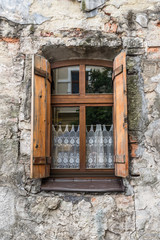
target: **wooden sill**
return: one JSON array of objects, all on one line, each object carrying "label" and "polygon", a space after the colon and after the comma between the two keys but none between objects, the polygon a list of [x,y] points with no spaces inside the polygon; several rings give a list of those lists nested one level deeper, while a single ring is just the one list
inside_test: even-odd
[{"label": "wooden sill", "polygon": [[119,192],[123,192],[124,190],[124,188],[123,183],[121,178],[111,179],[66,179],[60,178],[56,179],[52,178],[49,178],[42,181],[41,190],[50,191],[56,191],[75,192]]}]

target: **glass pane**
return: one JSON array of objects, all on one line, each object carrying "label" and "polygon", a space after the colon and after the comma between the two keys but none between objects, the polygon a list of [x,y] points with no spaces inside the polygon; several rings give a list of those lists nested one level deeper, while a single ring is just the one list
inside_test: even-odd
[{"label": "glass pane", "polygon": [[79,168],[79,107],[53,107],[52,110],[52,118],[53,116],[52,125],[52,167],[58,169],[72,169]]},{"label": "glass pane", "polygon": [[53,77],[52,90],[52,94],[72,94],[78,94],[79,92],[79,66],[70,66],[72,67],[68,67],[58,68],[53,71]]},{"label": "glass pane", "polygon": [[113,155],[113,136],[112,107],[86,107],[86,123],[87,127],[86,134],[86,167],[90,169],[101,168],[106,169],[110,168],[114,168]]},{"label": "glass pane", "polygon": [[113,92],[112,83],[112,68],[107,67],[91,66],[86,66],[86,93],[111,93]]}]

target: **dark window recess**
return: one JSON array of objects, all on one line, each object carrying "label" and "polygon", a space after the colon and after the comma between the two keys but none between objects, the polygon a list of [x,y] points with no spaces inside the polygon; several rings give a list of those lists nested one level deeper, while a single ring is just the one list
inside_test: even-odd
[{"label": "dark window recess", "polygon": [[79,71],[71,71],[71,75],[72,87],[72,93],[77,94],[75,93],[79,93]]}]

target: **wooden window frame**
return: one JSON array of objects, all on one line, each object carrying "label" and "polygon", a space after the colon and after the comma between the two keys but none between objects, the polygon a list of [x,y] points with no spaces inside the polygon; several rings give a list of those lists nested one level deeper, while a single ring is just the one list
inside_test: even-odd
[{"label": "wooden window frame", "polygon": [[95,66],[108,67],[113,68],[113,62],[104,60],[91,60],[81,59],[79,60],[69,60],[56,62],[51,65],[51,69],[55,69],[64,67],[79,66],[79,94],[73,94],[59,95],[53,94],[51,97],[51,106],[54,107],[67,107],[65,106],[79,107],[80,111],[79,119],[80,123],[80,169],[55,169],[51,168],[51,176],[54,176],[54,178],[68,178],[66,179],[75,178],[84,178],[91,179],[89,178],[96,179],[115,178],[115,168],[109,169],[87,169],[86,166],[86,127],[86,106],[113,106],[113,93],[98,94],[94,94],[86,93],[86,87],[85,78],[86,66]]},{"label": "wooden window frame", "polygon": [[[51,118],[51,84],[52,80],[51,76],[51,65],[47,59],[39,55],[33,55],[32,60],[32,88],[31,107],[32,111],[31,118],[31,161],[30,174],[31,178],[43,178],[41,188],[43,190],[70,191],[105,192],[110,191],[123,191],[124,189],[121,177],[127,177],[129,173],[128,144],[127,102],[126,51],[121,51],[115,58],[113,62],[104,60],[70,60],[53,63],[52,68],[55,68],[67,66],[75,66],[80,65],[82,72],[81,70],[80,78],[85,77],[85,65],[113,67],[113,73],[112,77],[113,83],[113,94],[89,94],[85,96],[85,81],[80,87],[81,97],[77,94],[73,95],[60,95],[55,98],[52,95],[52,103],[56,106],[66,106],[66,96],[69,106],[76,106],[79,104],[82,108],[82,113],[80,120],[84,126],[85,123],[85,106],[113,106],[114,143],[114,169],[87,169],[79,171],[71,169],[69,173],[66,169],[50,171],[51,167]],[[85,135],[84,127],[81,135]],[[83,142],[81,147],[85,149],[84,142]],[[82,167],[84,167],[84,162],[82,161]]]}]

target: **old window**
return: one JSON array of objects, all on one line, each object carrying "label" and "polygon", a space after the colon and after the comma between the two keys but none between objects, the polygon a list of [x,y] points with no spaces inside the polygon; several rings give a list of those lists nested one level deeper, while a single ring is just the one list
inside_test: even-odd
[{"label": "old window", "polygon": [[[76,191],[75,182],[81,182],[81,187],[85,190],[82,183],[86,181],[91,182],[87,189],[94,185],[93,183],[97,181],[102,186],[105,181],[113,179],[113,181],[119,179],[115,176],[122,177],[128,176],[128,150],[127,127],[126,78],[125,53],[121,53],[114,61],[114,67],[112,62],[103,60],[71,60],[53,63],[51,66],[43,57],[37,56],[34,57],[34,77],[32,83],[32,138],[31,177],[38,178],[53,177],[56,181],[55,190],[59,183],[59,189],[63,189],[64,182],[68,179],[71,187],[73,182]],[[52,69],[53,80],[51,84],[51,70]],[[114,93],[112,86],[112,75],[113,77]]]}]

